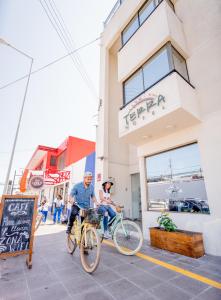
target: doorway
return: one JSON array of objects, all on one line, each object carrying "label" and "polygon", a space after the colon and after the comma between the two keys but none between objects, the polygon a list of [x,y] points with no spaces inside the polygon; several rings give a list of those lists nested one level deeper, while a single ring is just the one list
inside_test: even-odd
[{"label": "doorway", "polygon": [[131,174],[131,182],[132,200],[132,219],[141,221],[142,219],[141,199],[140,182],[140,174],[138,173],[134,173],[136,174]]}]

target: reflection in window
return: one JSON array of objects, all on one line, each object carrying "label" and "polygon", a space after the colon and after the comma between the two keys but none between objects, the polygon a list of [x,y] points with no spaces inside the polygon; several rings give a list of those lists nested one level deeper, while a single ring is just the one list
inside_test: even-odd
[{"label": "reflection in window", "polygon": [[136,15],[127,26],[122,33],[122,41],[124,45],[129,39],[136,31],[139,27],[139,25],[138,16]]},{"label": "reflection in window", "polygon": [[146,158],[146,162],[148,193],[148,206],[149,210],[163,210],[181,212],[201,213],[210,214],[209,209],[203,174],[201,167],[198,144],[197,143],[182,147],[155,155]]}]

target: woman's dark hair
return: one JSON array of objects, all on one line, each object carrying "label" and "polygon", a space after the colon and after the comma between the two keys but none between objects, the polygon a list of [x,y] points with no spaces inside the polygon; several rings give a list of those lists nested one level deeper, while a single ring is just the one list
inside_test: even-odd
[{"label": "woman's dark hair", "polygon": [[[105,187],[107,183],[108,183],[110,182],[106,182],[102,185],[103,187],[104,192],[106,192],[106,191]],[[109,189],[107,189],[108,193],[110,193],[111,187],[112,186],[111,184]]]}]

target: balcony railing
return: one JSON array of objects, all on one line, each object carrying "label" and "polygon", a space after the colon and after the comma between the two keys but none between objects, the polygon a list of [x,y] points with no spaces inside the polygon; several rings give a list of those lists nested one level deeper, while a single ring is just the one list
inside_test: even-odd
[{"label": "balcony railing", "polygon": [[115,4],[111,11],[106,19],[103,24],[104,24],[104,27],[106,27],[109,22],[115,14],[121,5],[124,1],[125,0],[118,0]]}]

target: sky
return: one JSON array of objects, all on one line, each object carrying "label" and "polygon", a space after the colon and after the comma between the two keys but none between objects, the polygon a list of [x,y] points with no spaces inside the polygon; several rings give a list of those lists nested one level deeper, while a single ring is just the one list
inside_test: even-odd
[{"label": "sky", "polygon": [[[90,140],[95,140],[95,129],[98,100],[87,86],[70,58],[69,57],[31,76],[19,134],[11,174],[11,178],[15,170],[20,171],[26,166],[38,144],[54,147],[59,146],[66,137],[70,135]],[[39,0],[0,0],[0,37],[10,44],[34,58],[33,71],[68,53],[50,22]],[[30,59],[24,56],[7,46],[0,44],[0,179],[0,193],[2,192],[16,129],[18,122],[19,112],[24,95],[27,78],[5,88],[1,88],[8,83],[27,74],[30,67]],[[46,4],[54,3],[62,17],[74,43],[72,49],[77,48],[99,37],[103,29],[103,22],[117,0],[41,0],[47,9]],[[99,40],[78,52],[80,58],[98,96],[99,94]]]}]

